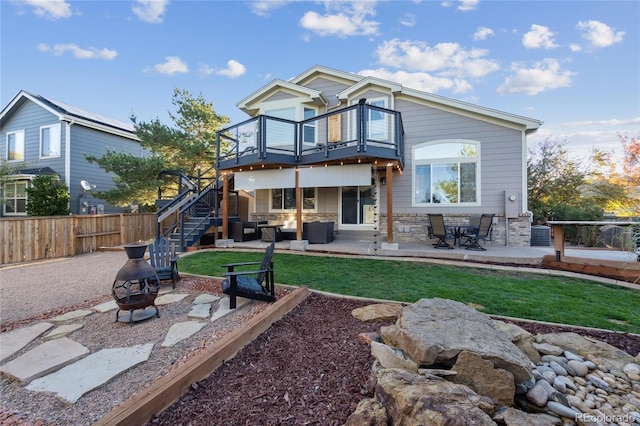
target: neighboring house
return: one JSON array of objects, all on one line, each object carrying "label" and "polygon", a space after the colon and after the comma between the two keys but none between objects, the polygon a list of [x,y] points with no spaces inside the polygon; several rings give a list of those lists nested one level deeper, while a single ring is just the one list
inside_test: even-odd
[{"label": "neighboring house", "polygon": [[[493,236],[494,244],[518,246],[530,244],[530,226],[527,199],[526,136],[535,132],[541,125],[539,121],[411,89],[391,81],[344,72],[320,66],[315,66],[289,81],[275,80],[246,97],[236,105],[252,118],[218,132],[218,172],[224,174],[234,173],[235,189],[254,190],[256,206],[251,219],[280,223],[300,218],[305,222],[317,220],[333,221],[338,232],[349,229],[382,234],[381,242],[427,241],[427,213],[443,213],[448,224],[465,225],[483,213],[495,213]],[[301,211],[296,209],[296,187],[302,192]]]},{"label": "neighboring house", "polygon": [[34,176],[42,174],[56,174],[66,184],[71,197],[70,208],[71,214],[112,213],[124,210],[101,200],[93,198],[91,194],[92,189],[105,190],[114,186],[112,176],[95,164],[91,164],[85,159],[84,154],[102,157],[108,149],[140,156],[143,152],[132,125],[80,109],[46,97],[20,91],[0,113],[0,158],[16,170],[15,174],[8,177],[1,188],[3,201],[0,216],[26,216],[27,195],[26,190]]}]

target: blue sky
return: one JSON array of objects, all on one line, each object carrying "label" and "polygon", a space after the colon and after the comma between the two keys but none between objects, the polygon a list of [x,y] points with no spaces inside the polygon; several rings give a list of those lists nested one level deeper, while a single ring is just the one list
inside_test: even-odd
[{"label": "blue sky", "polygon": [[275,78],[289,79],[317,64],[341,70],[388,79],[412,88],[544,121],[538,133],[529,139],[531,146],[548,136],[565,141],[573,157],[586,159],[592,147],[621,152],[617,131],[633,136],[640,132],[640,1],[276,1],[216,1],[146,0],[128,1],[0,0],[0,94],[3,108],[21,89],[127,122],[132,113],[145,122],[157,117],[168,125],[173,88],[185,89],[210,101],[218,114],[229,116],[234,124],[247,118],[234,104]]}]

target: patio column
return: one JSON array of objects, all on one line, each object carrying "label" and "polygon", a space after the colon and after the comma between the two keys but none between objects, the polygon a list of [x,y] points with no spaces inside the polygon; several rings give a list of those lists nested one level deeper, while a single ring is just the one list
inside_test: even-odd
[{"label": "patio column", "polygon": [[302,220],[302,189],[300,186],[300,180],[299,176],[300,170],[297,166],[295,172],[295,182],[296,204],[296,240],[301,242],[302,238],[302,231],[303,227]]},{"label": "patio column", "polygon": [[386,204],[387,222],[387,241],[389,244],[393,244],[393,199],[392,195],[393,173],[393,165],[389,162],[386,167],[386,186],[387,194],[386,192],[387,200]]},{"label": "patio column", "polygon": [[222,239],[228,239],[228,174],[223,172],[223,182],[222,211]]}]

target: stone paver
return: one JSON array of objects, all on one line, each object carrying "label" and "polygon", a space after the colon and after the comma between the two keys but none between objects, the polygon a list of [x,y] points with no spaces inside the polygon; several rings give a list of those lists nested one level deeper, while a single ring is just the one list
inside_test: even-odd
[{"label": "stone paver", "polygon": [[220,300],[220,298],[221,297],[210,294],[199,294],[195,299],[193,303],[194,304],[210,304],[214,302],[216,302]]},{"label": "stone paver", "polygon": [[6,359],[23,348],[30,342],[43,333],[54,326],[50,323],[44,322],[23,328],[0,334],[0,362]]},{"label": "stone paver", "polygon": [[91,308],[93,310],[98,313],[103,313],[108,312],[114,310],[118,308],[117,304],[114,299],[95,306]]},{"label": "stone paver", "polygon": [[[211,322],[219,319],[229,314],[235,310],[229,308],[230,302],[228,297],[223,297],[220,301],[218,310],[213,314],[211,318]],[[248,304],[252,302],[252,300],[244,298],[238,297],[236,300],[236,309],[239,309]]]},{"label": "stone paver", "polygon": [[67,402],[74,403],[87,392],[104,384],[114,377],[142,362],[148,360],[154,344],[150,343],[131,347],[104,349],[89,356],[56,372],[32,381],[26,388],[30,391],[55,393],[58,397]]},{"label": "stone paver", "polygon": [[193,306],[187,315],[187,317],[192,318],[201,318],[199,319],[209,318],[211,308],[211,304],[209,303],[205,303],[207,304],[198,304]]},{"label": "stone paver", "polygon": [[6,364],[0,367],[0,372],[14,378],[26,383],[59,369],[85,356],[90,352],[88,348],[68,338],[65,337],[45,342],[33,349],[23,354]]},{"label": "stone paver", "polygon": [[201,330],[206,324],[206,323],[195,321],[188,321],[175,324],[171,326],[161,346],[164,347],[170,347],[174,345],[180,341],[185,339],[191,336]]},{"label": "stone paver", "polygon": [[159,296],[155,300],[155,305],[159,306],[177,302],[189,296],[188,294],[177,294],[170,293]]},{"label": "stone paver", "polygon": [[45,336],[43,338],[45,341],[65,337],[77,330],[78,330],[84,327],[84,324],[80,324],[76,323],[77,324],[68,324],[57,327]]},{"label": "stone paver", "polygon": [[64,322],[72,320],[79,319],[95,313],[91,310],[75,310],[56,317],[50,318],[49,321],[56,323],[60,322]]}]

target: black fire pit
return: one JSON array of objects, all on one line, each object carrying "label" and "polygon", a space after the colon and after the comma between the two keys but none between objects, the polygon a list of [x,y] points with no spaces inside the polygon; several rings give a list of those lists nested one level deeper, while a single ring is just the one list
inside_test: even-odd
[{"label": "black fire pit", "polygon": [[[112,289],[112,293],[118,307],[116,314],[116,322],[122,320],[119,315],[121,310],[129,311],[129,316],[128,321],[132,327],[134,322],[155,316],[159,318],[159,312],[157,307],[155,301],[159,288],[159,281],[155,269],[143,258],[148,245],[144,243],[132,243],[124,246],[126,252],[129,259],[121,269],[117,273]],[[134,319],[134,311],[139,310],[136,314]],[[155,312],[147,307],[155,308]]]}]

